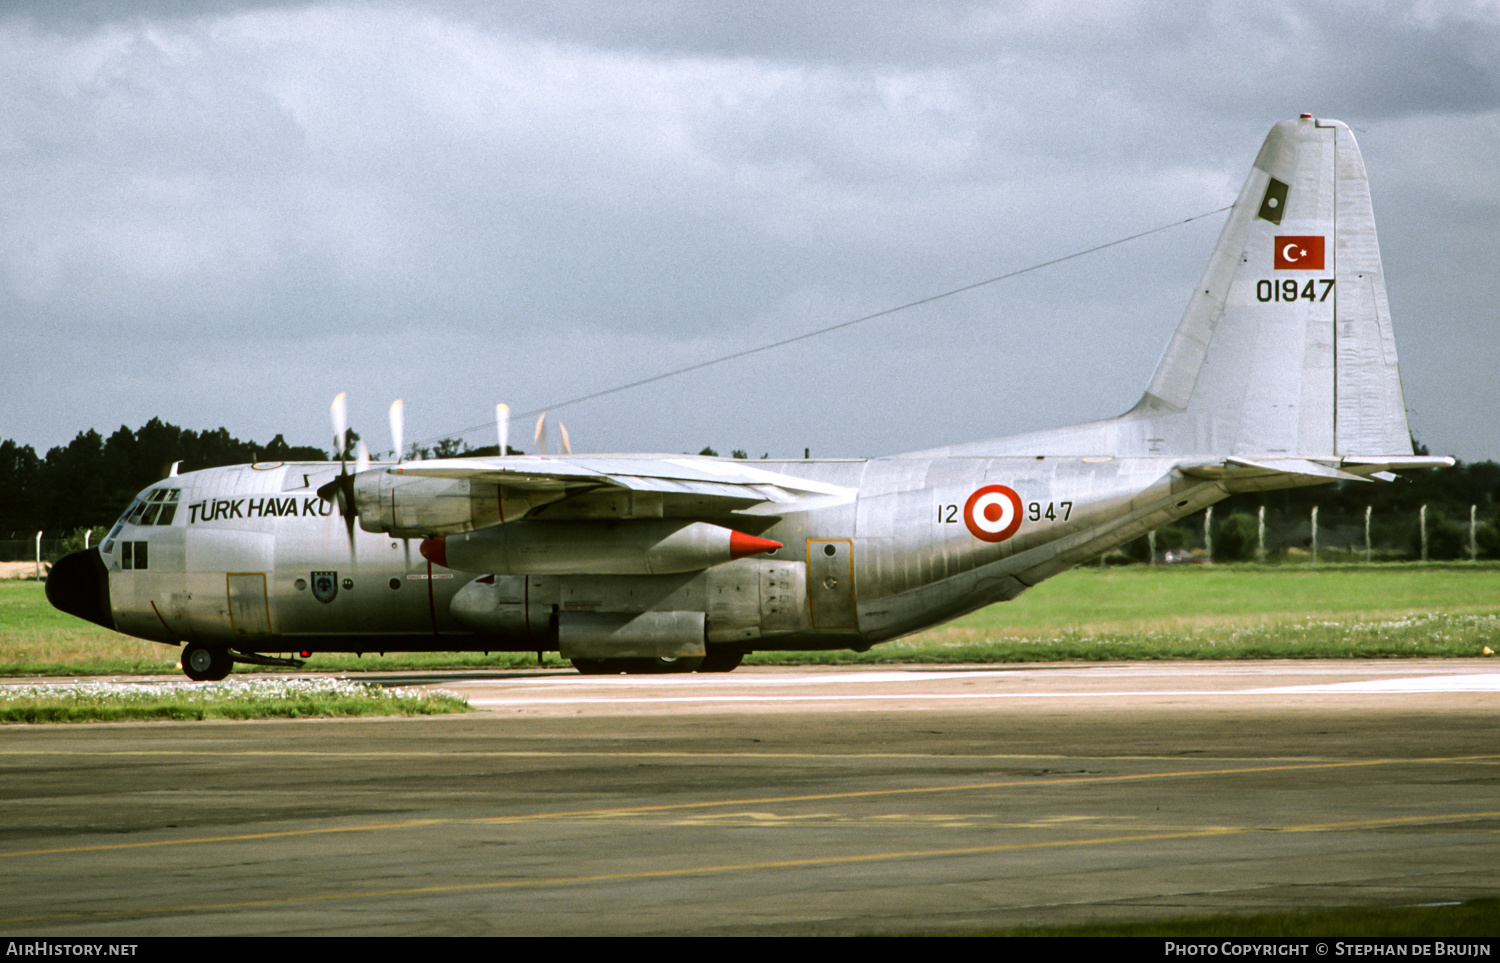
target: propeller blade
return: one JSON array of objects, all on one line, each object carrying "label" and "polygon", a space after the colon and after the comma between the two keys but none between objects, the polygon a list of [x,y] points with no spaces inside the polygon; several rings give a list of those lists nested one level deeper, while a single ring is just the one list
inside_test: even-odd
[{"label": "propeller blade", "polygon": [[558,429],[560,436],[560,449],[562,454],[571,455],[571,448],[570,439],[565,425],[559,421],[558,424]]},{"label": "propeller blade", "polygon": [[356,473],[363,472],[369,469],[370,465],[370,455],[364,440],[360,439],[357,443],[356,466]]},{"label": "propeller blade", "polygon": [[[355,511],[353,496],[353,477],[348,474],[345,450],[348,427],[347,410],[347,394],[341,391],[334,399],[330,407],[330,413],[340,465],[339,475],[319,488],[316,493],[325,501],[335,502],[344,521],[348,535],[351,562],[355,554],[355,537],[354,533]],[[361,440],[360,447],[364,467],[368,467],[368,455]]]},{"label": "propeller blade", "polygon": [[389,411],[389,420],[394,449],[394,458],[398,463],[403,460],[404,446],[404,401],[398,398],[391,405]]},{"label": "propeller blade", "polygon": [[544,455],[548,453],[545,433],[546,429],[545,421],[547,413],[543,412],[538,418],[534,434],[534,443],[537,449],[538,453]]},{"label": "propeller blade", "polygon": [[510,413],[510,409],[508,405],[501,403],[496,405],[495,413],[499,446],[499,455],[503,457],[507,454]]},{"label": "propeller blade", "polygon": [[345,443],[348,426],[347,415],[347,396],[345,392],[340,392],[334,399],[331,405],[330,410],[336,448],[341,463],[344,459]]}]

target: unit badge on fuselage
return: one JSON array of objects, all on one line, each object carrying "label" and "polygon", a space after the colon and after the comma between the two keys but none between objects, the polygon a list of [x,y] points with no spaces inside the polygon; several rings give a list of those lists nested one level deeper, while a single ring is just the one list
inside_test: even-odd
[{"label": "unit badge on fuselage", "polygon": [[336,597],[338,588],[337,573],[333,571],[311,572],[311,580],[313,595],[320,602],[329,603]]}]

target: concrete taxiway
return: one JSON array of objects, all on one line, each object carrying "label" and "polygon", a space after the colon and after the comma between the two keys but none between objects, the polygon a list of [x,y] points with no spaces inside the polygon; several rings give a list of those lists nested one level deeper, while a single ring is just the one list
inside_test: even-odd
[{"label": "concrete taxiway", "polygon": [[652,934],[946,932],[988,927],[1348,905],[1410,905],[1500,893],[1500,665],[1492,660],[1153,664],[914,669],[743,669],[726,676],[584,677],[568,673],[463,673],[414,679],[462,693],[480,710],[467,716],[406,719],[12,726],[0,729],[0,928],[5,934]]}]

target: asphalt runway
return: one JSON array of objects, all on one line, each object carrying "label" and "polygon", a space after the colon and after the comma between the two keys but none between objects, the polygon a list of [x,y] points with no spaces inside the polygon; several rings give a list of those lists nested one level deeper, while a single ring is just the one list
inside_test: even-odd
[{"label": "asphalt runway", "polygon": [[1154,664],[955,669],[744,669],[722,676],[584,677],[566,673],[461,673],[416,679],[462,693],[481,710],[468,716],[408,719],[8,726],[0,730],[0,932],[10,935],[302,934],[343,935],[945,933],[990,927],[1338,906],[1435,903],[1500,893],[1500,663],[1493,660]]}]

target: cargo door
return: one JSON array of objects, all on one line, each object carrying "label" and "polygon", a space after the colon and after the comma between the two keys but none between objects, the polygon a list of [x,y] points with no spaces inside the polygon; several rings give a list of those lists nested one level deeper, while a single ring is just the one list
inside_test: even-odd
[{"label": "cargo door", "polygon": [[270,633],[270,627],[265,573],[230,573],[226,575],[228,601],[231,629],[235,635],[266,635]]}]

